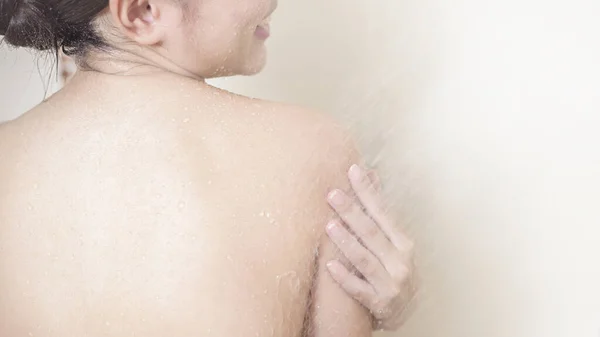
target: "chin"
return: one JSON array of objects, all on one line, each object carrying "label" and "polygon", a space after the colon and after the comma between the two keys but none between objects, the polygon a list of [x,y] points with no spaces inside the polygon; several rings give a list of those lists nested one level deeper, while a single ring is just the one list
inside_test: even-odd
[{"label": "chin", "polygon": [[265,68],[267,61],[267,52],[265,46],[261,45],[260,47],[253,50],[244,58],[244,60],[238,69],[239,75],[248,76],[255,75],[261,72]]},{"label": "chin", "polygon": [[262,65],[255,65],[246,67],[242,70],[237,73],[237,75],[245,76],[249,76],[256,75],[263,71],[264,67],[265,69],[265,64],[260,64]]},{"label": "chin", "polygon": [[261,72],[265,68],[266,64],[266,52],[263,51],[255,53],[249,57],[246,57],[243,62],[239,62],[235,64],[225,67],[220,68],[207,76],[204,76],[204,78],[213,78],[235,76],[250,76],[255,75]]},{"label": "chin", "polygon": [[245,76],[250,76],[259,74],[265,67],[265,65],[261,65],[261,66],[250,67],[246,69],[242,72],[240,72],[240,75]]},{"label": "chin", "polygon": [[250,76],[255,75],[261,72],[265,68],[266,62],[257,64],[245,65],[236,69],[228,68],[230,69],[220,69],[216,71],[209,74],[201,74],[202,77],[206,79],[210,79],[226,77],[237,76]]}]

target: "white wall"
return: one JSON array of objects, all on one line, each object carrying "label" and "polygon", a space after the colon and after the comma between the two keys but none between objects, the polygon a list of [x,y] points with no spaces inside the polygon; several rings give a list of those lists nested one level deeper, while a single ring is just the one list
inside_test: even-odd
[{"label": "white wall", "polygon": [[[600,337],[600,217],[596,205],[600,199],[600,82],[600,3],[589,0],[558,1],[554,0],[423,0],[419,1],[309,0],[282,0],[274,22],[270,65],[259,77],[217,80],[217,84],[245,94],[313,106],[337,115],[357,132],[368,157],[381,168],[391,202],[396,204],[406,229],[418,239],[424,288],[421,309],[400,333],[391,336],[466,337]],[[37,99],[39,89],[23,91],[26,82],[19,79],[25,66],[6,67],[3,54],[0,69],[1,119],[12,115]]]},{"label": "white wall", "polygon": [[46,55],[31,52],[27,50],[14,50],[3,44],[0,47],[0,122],[6,120],[13,119],[41,102],[57,88],[58,84],[55,76],[51,76],[56,72],[52,72],[54,59]]}]

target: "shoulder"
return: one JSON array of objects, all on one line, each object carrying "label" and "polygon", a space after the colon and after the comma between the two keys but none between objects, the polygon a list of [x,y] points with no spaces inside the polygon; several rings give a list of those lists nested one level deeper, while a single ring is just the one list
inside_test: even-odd
[{"label": "shoulder", "polygon": [[18,121],[8,121],[0,123],[0,158],[9,153],[11,149],[13,149],[19,143],[18,141],[20,137],[16,136],[20,134],[19,130],[19,126],[17,125]]},{"label": "shoulder", "polygon": [[295,159],[296,165],[300,165],[308,169],[303,176],[316,182],[322,182],[328,185],[340,186],[347,183],[346,173],[352,164],[361,162],[361,155],[357,145],[349,129],[327,113],[297,106],[270,102],[264,102],[263,111],[269,111],[269,117],[276,121],[279,128],[277,135],[273,137],[274,141],[284,141],[289,144],[289,148]]},{"label": "shoulder", "polygon": [[0,123],[0,153],[4,154],[17,152],[21,152],[23,148],[31,144],[47,125],[47,121],[36,117],[45,115],[42,113],[35,113],[38,108],[37,106],[14,119]]},{"label": "shoulder", "polygon": [[269,102],[265,102],[263,110],[270,111],[270,118],[273,118],[279,125],[283,133],[293,136],[299,137],[302,143],[310,147],[316,152],[326,156],[337,153],[336,157],[345,156],[354,156],[358,154],[357,146],[349,129],[343,125],[329,114],[324,112],[297,106],[285,104]]},{"label": "shoulder", "polygon": [[20,128],[17,126],[15,121],[7,121],[9,122],[0,123],[0,163],[3,165],[0,165],[0,193],[3,188],[4,184],[8,182],[11,178],[10,172],[15,172],[16,165],[19,157],[19,154],[23,152],[23,143]]},{"label": "shoulder", "polygon": [[183,95],[180,89],[181,85],[166,86],[150,85],[151,90],[157,90],[152,101],[156,101],[156,106],[164,106],[169,112],[169,116],[181,120],[191,120],[186,127],[193,127],[193,133],[199,137],[198,143],[219,149],[219,153],[226,157],[232,157],[231,153],[235,153],[238,161],[244,160],[262,164],[260,158],[272,158],[270,165],[274,170],[285,170],[292,166],[304,168],[302,177],[314,178],[310,171],[322,176],[329,172],[344,172],[361,157],[350,131],[328,113],[294,105],[251,98],[239,95],[202,83],[191,81],[185,81]]},{"label": "shoulder", "polygon": [[[260,132],[265,137],[259,137],[271,142],[282,142],[299,147],[298,150],[305,148],[313,150],[317,153],[335,153],[339,156],[346,153],[353,154],[357,150],[349,130],[327,113],[312,109],[289,104],[252,98],[236,94],[207,84],[189,80],[185,82],[184,96],[180,92],[181,85],[166,86],[152,85],[148,86],[153,90],[157,90],[155,97],[161,97],[160,101],[169,105],[169,109],[173,114],[181,113],[186,116],[189,111],[188,106],[198,106],[196,113],[205,117],[199,119],[203,125],[213,128],[215,123],[227,121],[228,127],[251,133]],[[178,97],[176,99],[167,99],[168,96]]]}]

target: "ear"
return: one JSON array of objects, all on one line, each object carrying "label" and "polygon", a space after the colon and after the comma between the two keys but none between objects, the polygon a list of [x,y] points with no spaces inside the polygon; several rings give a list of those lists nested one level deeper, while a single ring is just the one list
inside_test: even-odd
[{"label": "ear", "polygon": [[162,42],[166,34],[165,28],[170,26],[160,21],[164,19],[163,13],[167,5],[165,1],[157,0],[110,0],[109,5],[110,11],[115,24],[127,37],[141,45],[155,45]]}]

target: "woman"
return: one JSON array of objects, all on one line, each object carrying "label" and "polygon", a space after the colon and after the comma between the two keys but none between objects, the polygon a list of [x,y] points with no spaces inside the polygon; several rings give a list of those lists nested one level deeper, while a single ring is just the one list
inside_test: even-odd
[{"label": "woman", "polygon": [[18,119],[0,126],[0,195],[0,335],[5,336],[278,336],[370,336],[372,327],[392,329],[400,326],[405,308],[413,294],[411,242],[393,229],[372,180],[360,167],[361,157],[346,133],[323,115],[291,106],[242,97],[208,86],[203,79],[220,76],[257,74],[265,65],[266,55],[264,43],[270,34],[268,21],[277,4],[270,0],[80,0],[0,0],[0,33],[10,45],[58,53],[61,48],[78,62],[80,69],[65,88]]}]

